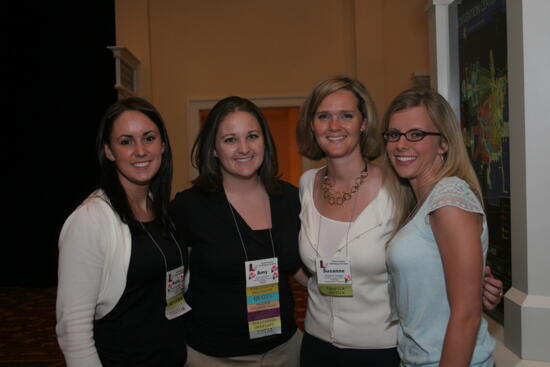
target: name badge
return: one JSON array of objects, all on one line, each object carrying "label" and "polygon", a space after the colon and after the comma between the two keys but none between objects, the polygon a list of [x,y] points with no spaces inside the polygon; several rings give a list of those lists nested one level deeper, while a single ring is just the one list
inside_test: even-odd
[{"label": "name badge", "polygon": [[341,258],[316,258],[317,282],[321,294],[334,297],[353,297],[351,267],[351,261],[349,257],[343,257]]},{"label": "name badge", "polygon": [[186,302],[183,295],[185,277],[184,266],[181,266],[167,272],[166,277],[166,302],[165,315],[167,319],[171,320],[180,316],[192,309]]},{"label": "name badge", "polygon": [[247,309],[249,331],[250,339],[254,339],[277,334],[281,334],[281,325],[278,281],[279,281],[278,259],[274,257],[264,259],[249,261],[245,262]]}]

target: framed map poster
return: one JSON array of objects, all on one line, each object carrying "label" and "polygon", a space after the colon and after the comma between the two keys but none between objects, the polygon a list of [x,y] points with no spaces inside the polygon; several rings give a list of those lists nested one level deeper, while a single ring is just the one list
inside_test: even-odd
[{"label": "framed map poster", "polygon": [[[511,285],[510,193],[509,134],[506,23],[506,0],[461,0],[458,5],[457,11],[460,96],[460,111],[461,125],[468,150],[482,188],[489,229],[489,237],[490,245],[487,260],[495,276],[503,281],[505,292]],[[503,303],[489,315],[502,322],[503,318]]]}]

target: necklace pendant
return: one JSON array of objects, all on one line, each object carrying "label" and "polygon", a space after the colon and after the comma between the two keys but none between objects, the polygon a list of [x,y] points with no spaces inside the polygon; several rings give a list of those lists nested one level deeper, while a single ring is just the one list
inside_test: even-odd
[{"label": "necklace pendant", "polygon": [[353,195],[359,190],[359,188],[368,176],[368,163],[365,159],[365,167],[355,179],[353,184],[349,191],[345,191],[341,192],[335,191],[333,185],[332,185],[328,176],[328,168],[327,166],[325,174],[321,180],[322,197],[331,205],[335,205],[342,206],[344,202],[350,200]]}]

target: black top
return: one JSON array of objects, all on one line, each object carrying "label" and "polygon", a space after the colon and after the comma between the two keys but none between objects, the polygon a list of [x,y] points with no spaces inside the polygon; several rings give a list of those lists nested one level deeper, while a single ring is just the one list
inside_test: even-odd
[{"label": "black top", "polygon": [[[270,195],[272,226],[271,231],[280,272],[279,288],[282,334],[251,340],[249,336],[246,301],[246,285],[244,265],[246,258],[223,188],[211,193],[204,193],[194,187],[177,194],[171,205],[171,211],[178,231],[183,237],[187,245],[191,246],[190,271],[190,283],[186,299],[193,309],[186,318],[186,327],[187,343],[201,353],[218,357],[228,357],[264,353],[289,340],[296,331],[296,325],[294,319],[294,303],[288,277],[296,272],[301,265],[298,251],[299,215],[300,208],[297,189],[288,183],[280,182],[281,193]],[[234,209],[235,216],[244,241],[249,260],[273,257],[273,252],[268,230],[254,232]]]},{"label": "black top", "polygon": [[[146,232],[140,229],[139,226],[131,226],[132,249],[128,271],[126,287],[119,301],[107,315],[94,323],[94,337],[98,354],[104,367],[124,366],[143,367],[169,366],[182,367],[187,358],[184,334],[184,316],[169,320],[165,317],[166,297],[165,289],[166,273],[163,257]],[[180,254],[171,236],[167,233],[163,234],[161,222],[157,221],[143,223],[164,253],[170,270],[181,266]],[[185,267],[187,269],[188,254],[185,246],[179,241]]]}]

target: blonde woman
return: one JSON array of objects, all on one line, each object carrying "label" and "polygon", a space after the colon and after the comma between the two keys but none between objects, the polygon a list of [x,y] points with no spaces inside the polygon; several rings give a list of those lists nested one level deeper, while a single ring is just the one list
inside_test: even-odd
[{"label": "blonde woman", "polygon": [[[380,125],[373,102],[367,90],[359,81],[345,77],[334,77],[321,82],[311,92],[304,103],[297,129],[297,139],[300,153],[312,160],[326,159],[326,166],[305,172],[300,180],[301,226],[299,242],[301,259],[311,274],[308,283],[308,301],[301,355],[301,366],[398,366],[399,360],[396,345],[397,324],[391,322],[391,312],[386,264],[386,244],[395,228],[394,205],[388,189],[384,171],[378,162],[384,148]],[[500,300],[501,281],[489,280],[486,285],[487,306],[494,307]]]},{"label": "blonde woman", "polygon": [[492,354],[494,343],[487,330],[487,323],[481,317],[482,309],[481,288],[484,264],[488,243],[488,233],[480,187],[466,151],[459,125],[450,106],[441,95],[430,89],[410,89],[398,95],[391,104],[384,118],[384,136],[386,143],[387,159],[401,180],[390,187],[395,197],[404,198],[396,206],[398,225],[388,248],[388,261],[399,319],[398,336],[398,349],[404,366],[493,366]]}]

